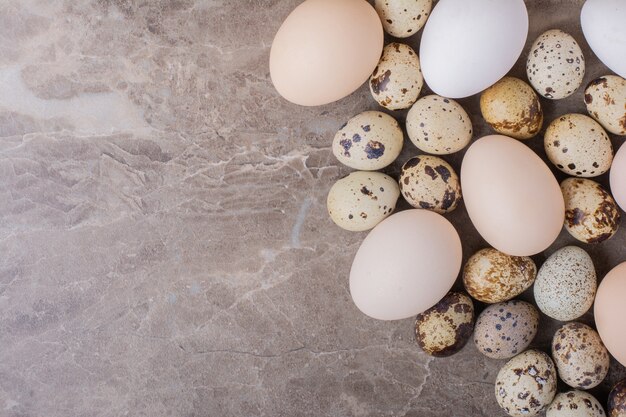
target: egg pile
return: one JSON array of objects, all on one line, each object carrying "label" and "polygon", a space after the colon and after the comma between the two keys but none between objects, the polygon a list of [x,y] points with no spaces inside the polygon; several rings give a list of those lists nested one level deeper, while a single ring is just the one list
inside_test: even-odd
[{"label": "egg pile", "polygon": [[[385,321],[415,317],[414,331],[417,345],[430,356],[443,357],[459,352],[470,339],[487,358],[506,360],[495,380],[495,400],[510,416],[532,416],[546,410],[547,416],[605,416],[604,408],[587,390],[600,384],[608,374],[610,355],[626,366],[626,333],[622,323],[626,315],[626,262],[615,267],[598,285],[594,261],[583,247],[567,246],[554,251],[541,266],[530,257],[550,248],[563,228],[582,244],[598,244],[615,236],[626,204],[626,145],[615,154],[610,135],[626,135],[626,29],[626,2],[619,0],[587,0],[582,12],[583,32],[597,56],[616,74],[608,73],[586,85],[580,113],[563,114],[553,120],[544,120],[543,108],[574,94],[582,86],[587,61],[575,37],[557,28],[545,31],[530,45],[526,61],[526,80],[507,75],[523,51],[528,32],[528,14],[523,0],[440,0],[434,8],[431,0],[375,0],[373,7],[363,0],[306,0],[285,20],[271,49],[270,70],[276,89],[291,102],[304,105],[322,105],[348,95],[365,81],[379,110],[358,113],[337,130],[331,145],[336,160],[355,171],[331,186],[327,200],[328,215],[337,226],[349,231],[370,231],[355,255],[348,282],[354,303],[365,315]],[[488,247],[472,254],[463,266],[461,238],[445,215],[462,207]],[[494,133],[475,140],[471,117],[457,100],[480,93],[480,113]],[[541,324],[541,314],[564,323],[556,330],[549,353],[530,348]],[[626,415],[626,380],[616,385],[608,399],[609,416]],[[404,161],[397,179],[383,171],[400,156],[404,146],[412,146],[413,156]],[[397,40],[384,45],[382,31],[401,41],[423,30],[419,51]],[[544,150],[552,169],[526,143],[542,133]],[[326,28],[320,39],[313,43],[306,35],[314,21]],[[460,172],[456,172],[445,157],[465,149]],[[596,329],[576,321],[593,307]],[[610,192],[593,179],[610,172]],[[531,289],[537,306],[515,298]],[[450,291],[460,275],[466,292]],[[558,379],[573,389],[557,394]],[[611,33],[597,21],[616,22]],[[557,170],[569,176],[559,184],[554,174]],[[396,207],[404,204],[413,208],[395,213]],[[488,305],[478,314],[475,301]],[[374,49],[379,62],[371,60]],[[428,88],[434,93],[420,96]]]}]

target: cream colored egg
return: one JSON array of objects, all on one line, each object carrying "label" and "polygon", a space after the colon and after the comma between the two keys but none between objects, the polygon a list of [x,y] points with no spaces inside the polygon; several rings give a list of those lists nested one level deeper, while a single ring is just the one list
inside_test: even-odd
[{"label": "cream colored egg", "polygon": [[425,152],[438,155],[450,154],[459,151],[468,145],[472,138],[473,130],[471,121],[466,111],[454,100],[435,95],[430,95],[420,98],[411,108],[406,119],[406,127],[409,138],[417,148]]},{"label": "cream colored egg", "polygon": [[398,123],[393,117],[379,111],[367,111],[351,118],[335,135],[332,147],[333,153],[339,161],[345,165],[355,169],[368,171],[381,169],[392,163],[402,150],[403,142],[403,133]]},{"label": "cream colored egg", "polygon": [[574,388],[583,389],[590,389],[601,383],[608,373],[610,361],[609,355],[597,332],[587,325],[575,322],[570,322],[560,327],[556,332],[552,341],[552,356],[557,367],[559,376],[565,383]]},{"label": "cream colored egg", "polygon": [[602,406],[597,399],[587,392],[576,390],[557,394],[553,401],[546,411],[546,417],[605,417],[606,415]]},{"label": "cream colored egg", "polygon": [[431,210],[441,214],[453,211],[458,205],[462,198],[460,181],[454,169],[445,161],[438,157],[427,155],[422,155],[412,158],[404,164],[399,181],[401,193],[407,202],[416,208]]},{"label": "cream colored egg", "polygon": [[423,86],[423,77],[421,71],[420,62],[417,54],[409,45],[398,43],[391,43],[384,47],[381,59],[378,65],[375,69],[370,79],[370,91],[375,100],[382,106],[391,110],[405,109],[410,107],[417,99]]},{"label": "cream colored egg", "polygon": [[538,350],[528,350],[509,360],[501,369],[496,377],[495,392],[497,402],[504,411],[511,416],[517,417],[537,415],[552,402],[556,393],[557,385],[557,379],[555,365],[548,355]]},{"label": "cream colored egg", "polygon": [[463,283],[468,293],[477,300],[488,303],[496,303],[512,299],[523,292],[532,285],[535,279],[537,270],[532,258],[511,256],[491,248],[486,248],[477,252],[468,259],[463,271]]},{"label": "cream colored egg", "polygon": [[486,122],[497,132],[520,140],[532,138],[539,132],[543,124],[543,111],[539,100],[533,89],[522,80],[512,77],[505,77],[482,93],[480,101],[481,112]]},{"label": "cream colored egg", "polygon": [[596,294],[597,284],[595,268],[592,259],[586,251],[578,247],[570,246],[559,249],[544,262],[539,271],[533,287],[535,300],[539,309],[549,317],[562,321],[571,321],[585,314],[592,305]]},{"label": "cream colored egg", "polygon": [[585,72],[585,60],[581,48],[573,37],[567,33],[560,30],[556,29],[544,32],[536,39],[531,48],[526,67],[528,79],[537,92],[544,97],[550,99],[561,99],[569,96],[577,90],[582,83]]},{"label": "cream colored egg", "polygon": [[597,182],[588,179],[568,178],[561,183],[561,188],[565,202],[565,228],[575,238],[586,243],[597,243],[602,242],[612,237],[618,229],[621,218],[619,208],[609,193],[602,188]]},{"label": "cream colored egg", "polygon": [[327,200],[327,207],[330,217],[339,227],[351,231],[363,231],[371,229],[393,212],[399,195],[399,188],[397,184],[390,176],[377,172],[356,171],[346,177],[337,181],[330,189]]},{"label": "cream colored egg", "polygon": [[585,91],[585,102],[588,113],[608,131],[617,135],[626,135],[626,80],[616,75],[607,75],[591,81]]},{"label": "cream colored egg", "polygon": [[382,22],[383,27],[388,34],[398,38],[404,38],[412,36],[416,33],[424,26],[432,8],[432,0],[374,0],[374,6]]},{"label": "cream colored egg", "polygon": [[553,121],[548,127],[544,136],[544,147],[550,161],[562,171],[570,175],[587,178],[598,176],[610,170],[613,158],[613,149],[610,139],[602,127],[590,117],[579,114],[566,114]]}]

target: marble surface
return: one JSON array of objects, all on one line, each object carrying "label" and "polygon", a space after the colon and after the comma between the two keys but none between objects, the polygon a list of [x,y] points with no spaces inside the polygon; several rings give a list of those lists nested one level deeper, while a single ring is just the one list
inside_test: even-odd
[{"label": "marble surface", "polygon": [[[365,86],[339,103],[315,108],[296,107],[277,96],[269,80],[268,55],[273,35],[298,0],[58,0],[4,0],[0,8],[0,417],[121,416],[502,416],[493,394],[493,381],[502,362],[484,358],[471,343],[451,359],[432,359],[420,351],[412,338],[413,321],[381,322],[364,317],[352,304],[347,283],[351,260],[365,234],[341,231],[328,219],[324,202],[331,183],[350,172],[333,158],[330,147],[335,130],[352,115],[377,106]],[[561,28],[571,32],[582,45],[589,64],[585,81],[607,73],[583,40],[577,17],[582,0],[527,0],[532,25],[527,47],[544,29]],[[584,247],[592,253],[600,276],[626,257],[624,227],[610,242]],[[462,235],[465,258],[483,246],[462,206],[449,216]],[[584,112],[581,91],[557,103],[544,101],[547,122],[564,112]],[[472,116],[476,138],[490,132],[480,117],[477,96],[460,101]],[[614,360],[608,379],[592,392],[604,403],[610,386],[626,373]],[[534,346],[546,350],[557,323],[544,318]],[[401,163],[417,152],[408,141],[400,158],[387,172],[397,177]],[[537,262],[574,240],[565,233]],[[528,143],[544,157],[540,136]],[[458,170],[461,153],[447,158]],[[523,77],[523,57],[512,72]],[[419,34],[407,42],[418,48]]]}]

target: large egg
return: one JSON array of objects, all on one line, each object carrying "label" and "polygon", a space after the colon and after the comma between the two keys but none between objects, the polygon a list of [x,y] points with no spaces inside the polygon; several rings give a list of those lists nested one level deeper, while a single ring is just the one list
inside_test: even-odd
[{"label": "large egg", "polygon": [[510,70],[522,52],[528,33],[528,14],[523,0],[440,0],[433,10],[422,35],[420,53],[423,75],[426,82],[433,91],[442,96],[452,98],[461,98],[476,94],[494,84]]},{"label": "large egg", "polygon": [[284,98],[296,104],[308,106],[322,105],[341,99],[354,91],[367,80],[379,61],[383,46],[383,30],[381,22],[374,8],[364,0],[307,0],[298,6],[286,19],[275,36],[270,53],[270,74],[275,87]]},{"label": "large egg", "polygon": [[626,24],[626,1],[622,0],[587,0],[582,9],[581,14],[581,24],[584,35],[588,43],[593,51],[603,63],[613,71],[622,77],[626,78]]},{"label": "large egg", "polygon": [[626,316],[626,304],[624,301],[626,298],[626,261],[612,269],[601,282],[597,291],[594,307],[594,314],[597,330],[605,346],[608,350],[622,365],[626,366],[626,331],[624,331],[624,319]]},{"label": "large egg", "polygon": [[412,209],[397,213],[387,218],[372,230],[362,243],[354,259],[350,275],[350,292],[357,307],[364,313],[373,318],[383,320],[392,320],[408,318],[423,312],[438,303],[452,287],[461,267],[462,253],[460,238],[451,223],[442,216],[429,210]]},{"label": "large egg", "polygon": [[541,252],[553,243],[561,230],[564,220],[565,207],[563,197],[558,183],[549,168],[533,151],[524,144],[514,139],[499,134],[481,138],[472,144],[466,153],[462,164],[461,181],[467,211],[474,225],[483,238],[492,246],[502,252],[515,256],[528,256]]},{"label": "large egg", "polygon": [[610,172],[610,186],[611,192],[615,200],[622,210],[626,211],[626,146],[622,145],[614,157]]}]

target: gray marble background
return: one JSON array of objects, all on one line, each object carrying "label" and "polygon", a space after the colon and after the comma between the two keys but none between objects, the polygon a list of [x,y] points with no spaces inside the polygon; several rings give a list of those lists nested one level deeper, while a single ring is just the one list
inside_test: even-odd
[{"label": "gray marble background", "polygon": [[[1,0],[0,15],[0,417],[141,416],[502,416],[493,395],[493,382],[502,361],[486,360],[471,343],[449,359],[433,359],[422,353],[413,341],[412,320],[381,322],[364,317],[352,304],[347,283],[351,260],[365,234],[343,232],[327,218],[325,195],[334,181],[350,171],[333,158],[330,147],[335,130],[352,115],[377,107],[365,86],[339,103],[307,109],[289,104],[275,93],[268,74],[268,54],[274,33],[299,0]],[[532,28],[527,46],[545,29],[560,28],[570,31],[582,45],[588,60],[588,81],[607,72],[584,43],[577,18],[582,0],[528,0]],[[624,229],[613,240],[588,248],[601,276],[626,257]],[[461,206],[449,217],[461,233],[466,258],[484,245]],[[544,102],[548,122],[563,112],[584,111],[581,91],[560,102]],[[477,138],[490,132],[480,118],[477,96],[460,101],[471,114]],[[604,402],[610,385],[626,374],[614,361],[608,379],[593,392]],[[557,323],[545,319],[534,346],[546,350]],[[387,172],[396,177],[402,162],[417,152],[408,141],[400,158]],[[547,253],[534,258],[539,263],[553,251],[574,240],[564,232]],[[528,143],[544,157],[541,136]],[[523,77],[524,54],[512,73]],[[463,153],[446,158],[458,169]],[[417,49],[420,35],[407,41]]]}]

